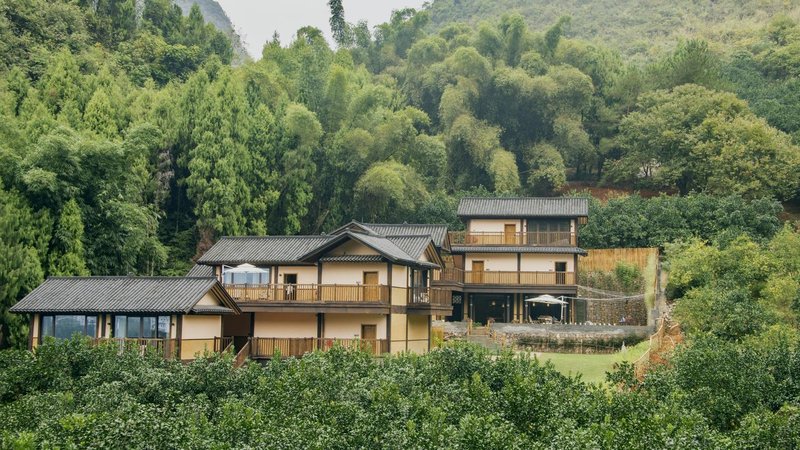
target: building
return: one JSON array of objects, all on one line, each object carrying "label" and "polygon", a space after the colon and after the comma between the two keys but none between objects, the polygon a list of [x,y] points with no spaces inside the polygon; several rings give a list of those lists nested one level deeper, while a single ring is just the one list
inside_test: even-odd
[{"label": "building", "polygon": [[183,359],[192,359],[200,350],[221,350],[230,344],[240,354],[254,359],[301,355],[314,350],[326,350],[337,343],[359,346],[377,355],[408,351],[423,353],[431,349],[431,323],[434,316],[457,320],[520,322],[546,316],[567,321],[574,308],[562,312],[547,304],[531,304],[525,299],[541,295],[576,297],[579,256],[586,252],[577,246],[578,226],[588,218],[588,200],[576,198],[464,198],[457,210],[466,230],[449,233],[446,225],[349,223],[325,235],[223,237],[200,258],[186,277],[96,277],[50,278],[12,308],[13,312],[32,313],[31,346],[37,345],[43,336],[66,337],[76,331],[96,339],[111,339],[162,346]]},{"label": "building", "polygon": [[239,314],[240,309],[218,281],[213,278],[171,277],[50,277],[11,308],[12,312],[30,314],[29,344],[31,348],[38,346],[44,337],[68,338],[76,333],[90,337],[96,342],[107,340],[139,347],[154,347],[171,357],[193,359],[199,352],[223,350],[229,343],[223,336],[223,317]]},{"label": "building", "polygon": [[409,351],[423,353],[431,349],[431,317],[452,315],[450,291],[431,288],[432,271],[443,267],[440,251],[447,239],[446,226],[367,224],[352,222],[327,235],[300,236],[224,237],[202,256],[189,275],[216,276],[244,313],[223,318],[223,334],[234,338],[237,348],[250,341],[250,356],[254,358],[270,358],[277,349],[283,356],[298,355],[317,349],[327,349],[335,343],[356,343],[377,354]]},{"label": "building", "polygon": [[577,293],[577,275],[580,256],[587,253],[578,246],[578,226],[586,222],[588,215],[588,200],[584,198],[463,198],[459,204],[458,215],[465,225],[465,231],[450,232],[449,239],[451,245],[448,268],[434,274],[434,286],[445,287],[453,291],[453,313],[451,320],[471,319],[477,322],[525,322],[542,317],[549,317],[555,320],[569,321],[574,308],[567,308],[565,317],[561,317],[562,311],[552,305],[524,302],[529,298],[544,295],[575,297]]}]

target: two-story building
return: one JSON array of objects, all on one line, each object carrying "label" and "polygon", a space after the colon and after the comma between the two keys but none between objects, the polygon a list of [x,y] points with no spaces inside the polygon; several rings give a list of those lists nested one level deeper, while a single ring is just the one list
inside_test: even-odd
[{"label": "two-story building", "polygon": [[549,316],[567,322],[572,311],[568,309],[565,317],[560,317],[562,311],[552,305],[525,301],[544,294],[574,298],[577,293],[577,274],[580,256],[587,253],[578,246],[578,227],[588,219],[588,200],[584,198],[463,198],[459,204],[458,215],[465,224],[465,231],[450,232],[452,266],[435,273],[434,285],[450,288],[455,293],[452,320],[471,319],[482,324],[490,320],[501,322],[526,322],[542,316]]},{"label": "two-story building", "polygon": [[439,249],[447,239],[446,226],[363,224],[353,221],[328,235],[297,236],[224,237],[203,255],[188,275],[217,277],[244,313],[223,319],[223,335],[233,336],[238,348],[249,340],[251,358],[271,357],[277,348],[283,356],[301,355],[308,351],[328,348],[336,342],[357,342],[376,353],[411,351],[425,353],[431,346],[431,316],[451,314],[450,292],[430,288],[431,271],[443,267]]}]

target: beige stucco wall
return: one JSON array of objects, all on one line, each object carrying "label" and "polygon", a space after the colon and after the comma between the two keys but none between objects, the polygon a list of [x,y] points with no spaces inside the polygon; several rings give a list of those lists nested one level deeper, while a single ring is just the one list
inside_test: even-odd
[{"label": "beige stucco wall", "polygon": [[567,262],[567,271],[570,272],[574,271],[574,256],[570,254],[522,254],[521,259],[521,271],[541,271],[546,272],[555,271],[555,262]]},{"label": "beige stucco wall", "polygon": [[332,256],[351,255],[378,255],[379,253],[367,246],[361,243],[356,241],[350,240],[335,248],[328,252],[327,254]]},{"label": "beige stucco wall", "polygon": [[297,274],[297,284],[317,284],[318,277],[317,272],[318,270],[316,266],[279,266],[278,275],[278,284],[284,284],[284,274]]},{"label": "beige stucco wall", "polygon": [[515,226],[516,232],[524,232],[524,220],[516,219],[470,219],[468,226],[468,231],[473,232],[490,232],[495,233],[499,232],[501,233],[505,231],[505,224],[514,224]]},{"label": "beige stucco wall", "polygon": [[343,339],[360,338],[361,330],[361,325],[377,325],[377,339],[386,339],[386,315],[360,314],[342,314],[326,313],[324,317],[324,338],[338,338]]},{"label": "beige stucco wall", "polygon": [[403,306],[407,305],[408,297],[408,289],[406,288],[393,287],[391,295],[391,306]]},{"label": "beige stucco wall", "polygon": [[407,266],[393,264],[392,269],[392,285],[396,287],[408,287],[408,275],[409,271]]},{"label": "beige stucco wall", "polygon": [[379,284],[384,285],[388,284],[387,275],[387,264],[379,262],[373,263],[355,263],[333,262],[325,262],[323,265],[322,278],[322,284],[339,284],[348,285],[363,284],[363,272],[378,272]]},{"label": "beige stucco wall", "polygon": [[220,336],[221,330],[221,315],[187,315],[183,317],[182,334],[182,339],[212,339]]},{"label": "beige stucco wall", "polygon": [[472,261],[484,261],[484,270],[489,271],[517,271],[517,253],[470,253],[465,256],[465,270],[470,271],[472,270]]},{"label": "beige stucco wall", "polygon": [[317,336],[317,318],[315,313],[255,313],[254,330],[254,337],[304,338]]},{"label": "beige stucco wall", "polygon": [[408,333],[409,342],[408,347],[410,351],[421,354],[428,352],[429,336],[430,330],[428,324],[428,316],[412,315],[408,315]]},{"label": "beige stucco wall", "polygon": [[211,339],[206,339],[182,340],[180,344],[180,359],[187,360],[196,358],[206,352],[213,352],[214,348],[214,341],[212,337]]},{"label": "beige stucco wall", "polygon": [[391,332],[390,353],[398,353],[406,350],[406,341],[407,319],[408,315],[404,314],[391,314]]}]

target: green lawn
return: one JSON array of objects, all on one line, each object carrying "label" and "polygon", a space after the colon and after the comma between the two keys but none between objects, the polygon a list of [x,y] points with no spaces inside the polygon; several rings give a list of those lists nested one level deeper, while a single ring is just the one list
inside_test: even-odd
[{"label": "green lawn", "polygon": [[619,352],[611,354],[592,354],[588,355],[580,354],[554,353],[536,353],[536,357],[541,361],[550,361],[554,365],[556,370],[566,375],[575,375],[580,373],[584,381],[596,383],[605,381],[605,373],[612,370],[614,363],[625,361],[632,362],[636,360],[646,352],[650,342],[646,340],[633,347],[627,348],[625,352]]}]

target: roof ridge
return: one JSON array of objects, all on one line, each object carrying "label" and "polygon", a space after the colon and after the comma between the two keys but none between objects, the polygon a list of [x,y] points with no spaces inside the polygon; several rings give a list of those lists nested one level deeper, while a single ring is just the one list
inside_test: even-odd
[{"label": "roof ridge", "polygon": [[81,280],[85,279],[89,280],[94,279],[117,279],[121,280],[124,279],[147,280],[187,280],[185,279],[194,280],[217,280],[213,277],[185,276],[150,276],[128,275],[99,275],[93,276],[48,276],[47,279],[52,279],[57,280],[61,279],[70,280]]},{"label": "roof ridge", "polygon": [[254,239],[277,238],[330,238],[332,235],[319,234],[321,235],[269,235],[247,236],[222,236],[219,240],[226,239]]}]

